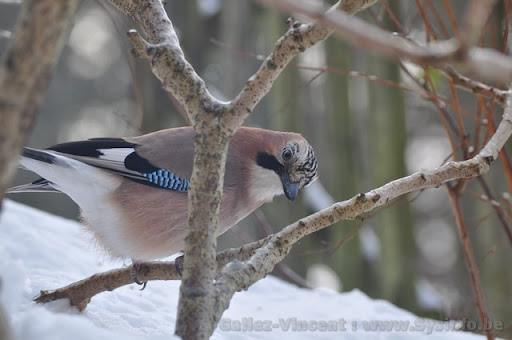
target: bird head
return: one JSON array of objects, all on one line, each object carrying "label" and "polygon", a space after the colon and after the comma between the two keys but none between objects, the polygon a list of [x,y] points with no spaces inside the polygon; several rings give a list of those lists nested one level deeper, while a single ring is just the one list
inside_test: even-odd
[{"label": "bird head", "polygon": [[317,177],[317,161],[313,149],[306,140],[299,135],[294,134],[294,138],[285,141],[277,148],[269,152],[262,152],[258,153],[257,160],[258,165],[267,169],[274,171],[280,178],[285,196],[292,201],[296,198],[299,189],[306,187],[314,181]]}]

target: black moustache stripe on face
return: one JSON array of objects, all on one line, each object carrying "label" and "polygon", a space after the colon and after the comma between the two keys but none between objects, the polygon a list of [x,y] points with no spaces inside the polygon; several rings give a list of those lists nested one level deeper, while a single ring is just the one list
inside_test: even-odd
[{"label": "black moustache stripe on face", "polygon": [[261,152],[260,151],[257,155],[257,164],[262,167],[271,170],[275,171],[278,175],[282,175],[284,172],[284,167],[274,156],[267,153]]}]

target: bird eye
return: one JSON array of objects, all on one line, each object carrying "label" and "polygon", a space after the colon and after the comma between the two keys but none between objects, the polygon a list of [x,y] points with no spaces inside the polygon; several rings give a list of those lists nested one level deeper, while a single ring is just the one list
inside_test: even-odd
[{"label": "bird eye", "polygon": [[283,160],[288,161],[292,158],[292,151],[289,149],[285,149],[282,154],[282,156]]}]

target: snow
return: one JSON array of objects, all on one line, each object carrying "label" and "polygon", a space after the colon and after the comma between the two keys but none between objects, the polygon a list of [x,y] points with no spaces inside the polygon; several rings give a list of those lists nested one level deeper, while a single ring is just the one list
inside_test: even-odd
[{"label": "snow", "polygon": [[[84,312],[78,312],[65,299],[40,306],[31,301],[40,290],[60,287],[98,272],[122,266],[123,262],[110,260],[108,256],[94,246],[90,236],[79,223],[54,216],[6,199],[0,222],[0,271],[2,278],[0,301],[6,310],[17,339],[30,340],[87,339],[172,339],[178,301],[179,281],[151,281],[143,292],[135,284],[95,296]],[[383,300],[373,300],[358,290],[342,293],[321,289],[310,290],[298,288],[274,277],[269,276],[254,285],[247,291],[236,294],[212,337],[217,340],[236,339],[295,339],[299,338],[318,339],[407,339],[413,337],[417,339],[484,339],[474,334],[455,331],[455,322],[442,323],[432,320],[420,318]],[[369,331],[370,327],[388,327],[395,330]]]}]

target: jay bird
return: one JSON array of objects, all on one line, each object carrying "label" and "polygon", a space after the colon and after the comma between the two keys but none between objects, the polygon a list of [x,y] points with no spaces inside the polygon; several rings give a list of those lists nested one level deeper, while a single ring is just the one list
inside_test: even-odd
[{"label": "jay bird", "polygon": [[[115,258],[131,258],[134,262],[162,258],[183,250],[188,222],[188,207],[187,192],[192,171],[194,152],[194,131],[190,126],[163,130],[137,137],[123,138],[97,138],[81,141],[59,144],[43,150],[24,148],[19,163],[21,167],[34,172],[43,177],[31,183],[12,188],[7,193],[32,192],[63,192],[80,206],[83,221],[101,245]],[[245,127],[241,127],[234,135],[229,145],[224,180],[223,194],[220,206],[220,221],[217,236],[225,232],[263,204],[272,200],[274,196],[284,194],[292,202],[300,189],[305,187],[317,178],[317,163],[313,149],[300,134]]]}]

